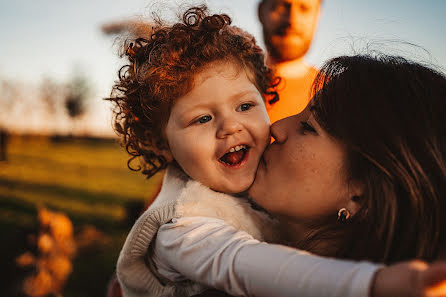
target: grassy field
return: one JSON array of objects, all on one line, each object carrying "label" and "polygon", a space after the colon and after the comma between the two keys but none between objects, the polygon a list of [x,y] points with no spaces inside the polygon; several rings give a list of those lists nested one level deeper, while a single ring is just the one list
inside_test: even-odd
[{"label": "grassy field", "polygon": [[104,296],[107,283],[112,275],[118,254],[131,224],[127,218],[128,209],[135,205],[140,205],[151,200],[162,177],[161,173],[148,181],[141,173],[130,171],[127,167],[128,154],[113,140],[76,139],[64,138],[51,139],[46,137],[26,136],[12,136],[8,144],[8,160],[0,162],[0,233],[3,244],[0,244],[0,263],[3,267],[0,277],[0,292],[12,292],[20,283],[21,271],[14,265],[14,259],[29,247],[26,239],[28,234],[35,232],[37,207],[44,206],[52,210],[65,212],[73,222],[75,234],[87,226],[93,226],[103,233],[106,239],[88,252],[78,253],[74,261],[73,272],[64,290],[64,297],[84,297]]}]

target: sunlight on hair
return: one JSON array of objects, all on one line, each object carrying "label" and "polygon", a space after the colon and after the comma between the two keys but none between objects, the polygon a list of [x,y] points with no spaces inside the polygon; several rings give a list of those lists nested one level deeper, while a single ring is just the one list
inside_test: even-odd
[{"label": "sunlight on hair", "polygon": [[396,38],[392,39],[386,38],[382,36],[372,36],[350,35],[346,37],[340,37],[333,40],[330,46],[321,54],[322,62],[330,57],[346,55],[351,55],[366,54],[374,56],[386,53],[387,55],[400,56],[410,60],[440,71],[444,71],[444,68],[440,66],[440,62],[423,46],[400,39]]}]

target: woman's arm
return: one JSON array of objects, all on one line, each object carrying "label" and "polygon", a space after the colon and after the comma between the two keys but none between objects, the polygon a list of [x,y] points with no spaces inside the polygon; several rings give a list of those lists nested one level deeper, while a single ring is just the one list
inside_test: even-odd
[{"label": "woman's arm", "polygon": [[223,221],[218,219],[199,217],[183,217],[160,227],[156,240],[154,260],[160,274],[173,281],[188,279],[223,290],[232,295],[243,296],[275,296],[279,297],[294,296],[322,297],[327,296],[368,296],[373,277],[376,271],[380,266],[368,263],[358,263],[331,259],[315,256],[305,252],[283,246],[263,243],[256,240],[246,233],[237,230]]},{"label": "woman's arm", "polygon": [[364,262],[354,262],[331,259],[316,256],[292,248],[259,242],[246,233],[235,229],[221,220],[202,217],[184,217],[164,225],[160,228],[156,242],[154,260],[161,274],[172,281],[190,279],[208,286],[223,290],[232,295],[247,296],[307,296],[314,297],[334,296],[409,297],[427,297],[446,296],[446,261],[429,264],[421,261],[409,261],[384,267]]}]

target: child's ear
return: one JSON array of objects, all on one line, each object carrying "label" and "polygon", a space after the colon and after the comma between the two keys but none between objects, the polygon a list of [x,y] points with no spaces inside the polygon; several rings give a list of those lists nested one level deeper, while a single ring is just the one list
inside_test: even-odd
[{"label": "child's ear", "polygon": [[160,149],[159,153],[156,154],[161,155],[166,159],[166,161],[169,163],[171,163],[174,159],[170,151],[171,150],[165,149],[161,150]]},{"label": "child's ear", "polygon": [[167,163],[171,163],[174,159],[170,150],[171,149],[166,148],[162,148],[162,149],[156,147],[152,147],[151,150],[157,155],[162,156],[166,159]]}]

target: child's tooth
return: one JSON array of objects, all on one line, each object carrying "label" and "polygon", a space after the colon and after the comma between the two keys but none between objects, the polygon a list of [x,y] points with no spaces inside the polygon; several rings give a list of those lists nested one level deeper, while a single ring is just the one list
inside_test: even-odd
[{"label": "child's tooth", "polygon": [[236,149],[232,148],[228,151],[233,152],[235,152],[235,150]]},{"label": "child's tooth", "polygon": [[241,148],[241,146],[236,146],[236,151],[239,151]]}]

